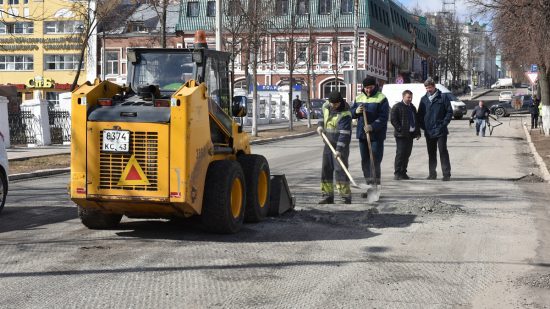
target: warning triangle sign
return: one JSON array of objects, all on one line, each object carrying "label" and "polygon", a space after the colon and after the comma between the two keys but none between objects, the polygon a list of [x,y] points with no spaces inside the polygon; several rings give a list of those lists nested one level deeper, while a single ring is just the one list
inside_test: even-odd
[{"label": "warning triangle sign", "polygon": [[122,186],[140,186],[138,185],[144,186],[150,184],[146,176],[135,157],[135,155],[132,155],[127,164],[121,176],[117,185]]}]

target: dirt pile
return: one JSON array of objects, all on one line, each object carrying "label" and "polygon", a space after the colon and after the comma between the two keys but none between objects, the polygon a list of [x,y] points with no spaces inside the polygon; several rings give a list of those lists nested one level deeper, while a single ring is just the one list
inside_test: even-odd
[{"label": "dirt pile", "polygon": [[539,183],[544,182],[544,180],[543,178],[539,176],[534,174],[535,173],[531,173],[527,175],[526,175],[514,180],[515,182],[530,183]]},{"label": "dirt pile", "polygon": [[446,203],[436,198],[431,198],[411,199],[396,205],[395,211],[398,212],[414,214],[446,214],[463,213],[466,211],[459,206]]}]

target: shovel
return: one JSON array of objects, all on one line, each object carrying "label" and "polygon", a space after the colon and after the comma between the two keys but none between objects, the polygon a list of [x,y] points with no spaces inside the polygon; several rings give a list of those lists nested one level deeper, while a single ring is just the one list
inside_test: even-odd
[{"label": "shovel", "polygon": [[371,145],[371,138],[369,133],[367,130],[368,121],[367,120],[366,110],[363,107],[364,129],[367,138],[367,142],[369,151],[371,171],[371,180],[374,185],[367,190],[367,203],[370,203],[378,201],[380,196],[380,192],[379,187],[376,180],[375,173],[375,169],[374,158]]},{"label": "shovel", "polygon": [[[370,186],[363,184],[358,185],[354,180],[349,171],[344,164],[340,157],[337,157],[337,160],[349,179],[353,187],[361,189],[366,189],[370,188]],[[321,135],[324,141],[329,147],[334,155],[336,155],[336,151],[326,136],[322,131]]]}]

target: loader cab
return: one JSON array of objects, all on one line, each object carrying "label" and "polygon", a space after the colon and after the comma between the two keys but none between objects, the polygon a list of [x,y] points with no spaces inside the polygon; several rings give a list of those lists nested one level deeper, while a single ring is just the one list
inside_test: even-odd
[{"label": "loader cab", "polygon": [[232,141],[232,115],[241,114],[246,110],[246,106],[242,107],[241,98],[235,98],[235,105],[233,108],[233,102],[230,79],[229,64],[230,54],[205,48],[185,49],[149,49],[137,48],[128,50],[128,67],[130,86],[133,92],[145,99],[169,99],[183,85],[190,80],[194,80],[199,84],[204,82],[207,88],[208,109],[211,115],[210,120],[210,127],[213,144],[222,147],[231,147]]}]

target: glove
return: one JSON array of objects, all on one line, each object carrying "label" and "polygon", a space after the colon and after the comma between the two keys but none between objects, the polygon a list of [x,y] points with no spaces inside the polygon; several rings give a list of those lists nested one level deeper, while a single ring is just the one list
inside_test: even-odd
[{"label": "glove", "polygon": [[324,131],[323,127],[319,126],[316,131],[317,131],[318,134],[321,135],[321,133],[325,132]]},{"label": "glove", "polygon": [[334,155],[336,159],[337,158],[341,158],[342,155],[340,151],[336,151]]},{"label": "glove", "polygon": [[365,128],[366,132],[372,132],[373,130],[372,126],[370,125],[366,125]]},{"label": "glove", "polygon": [[363,105],[359,105],[356,110],[355,113],[359,115],[362,115],[364,107],[363,109]]}]

